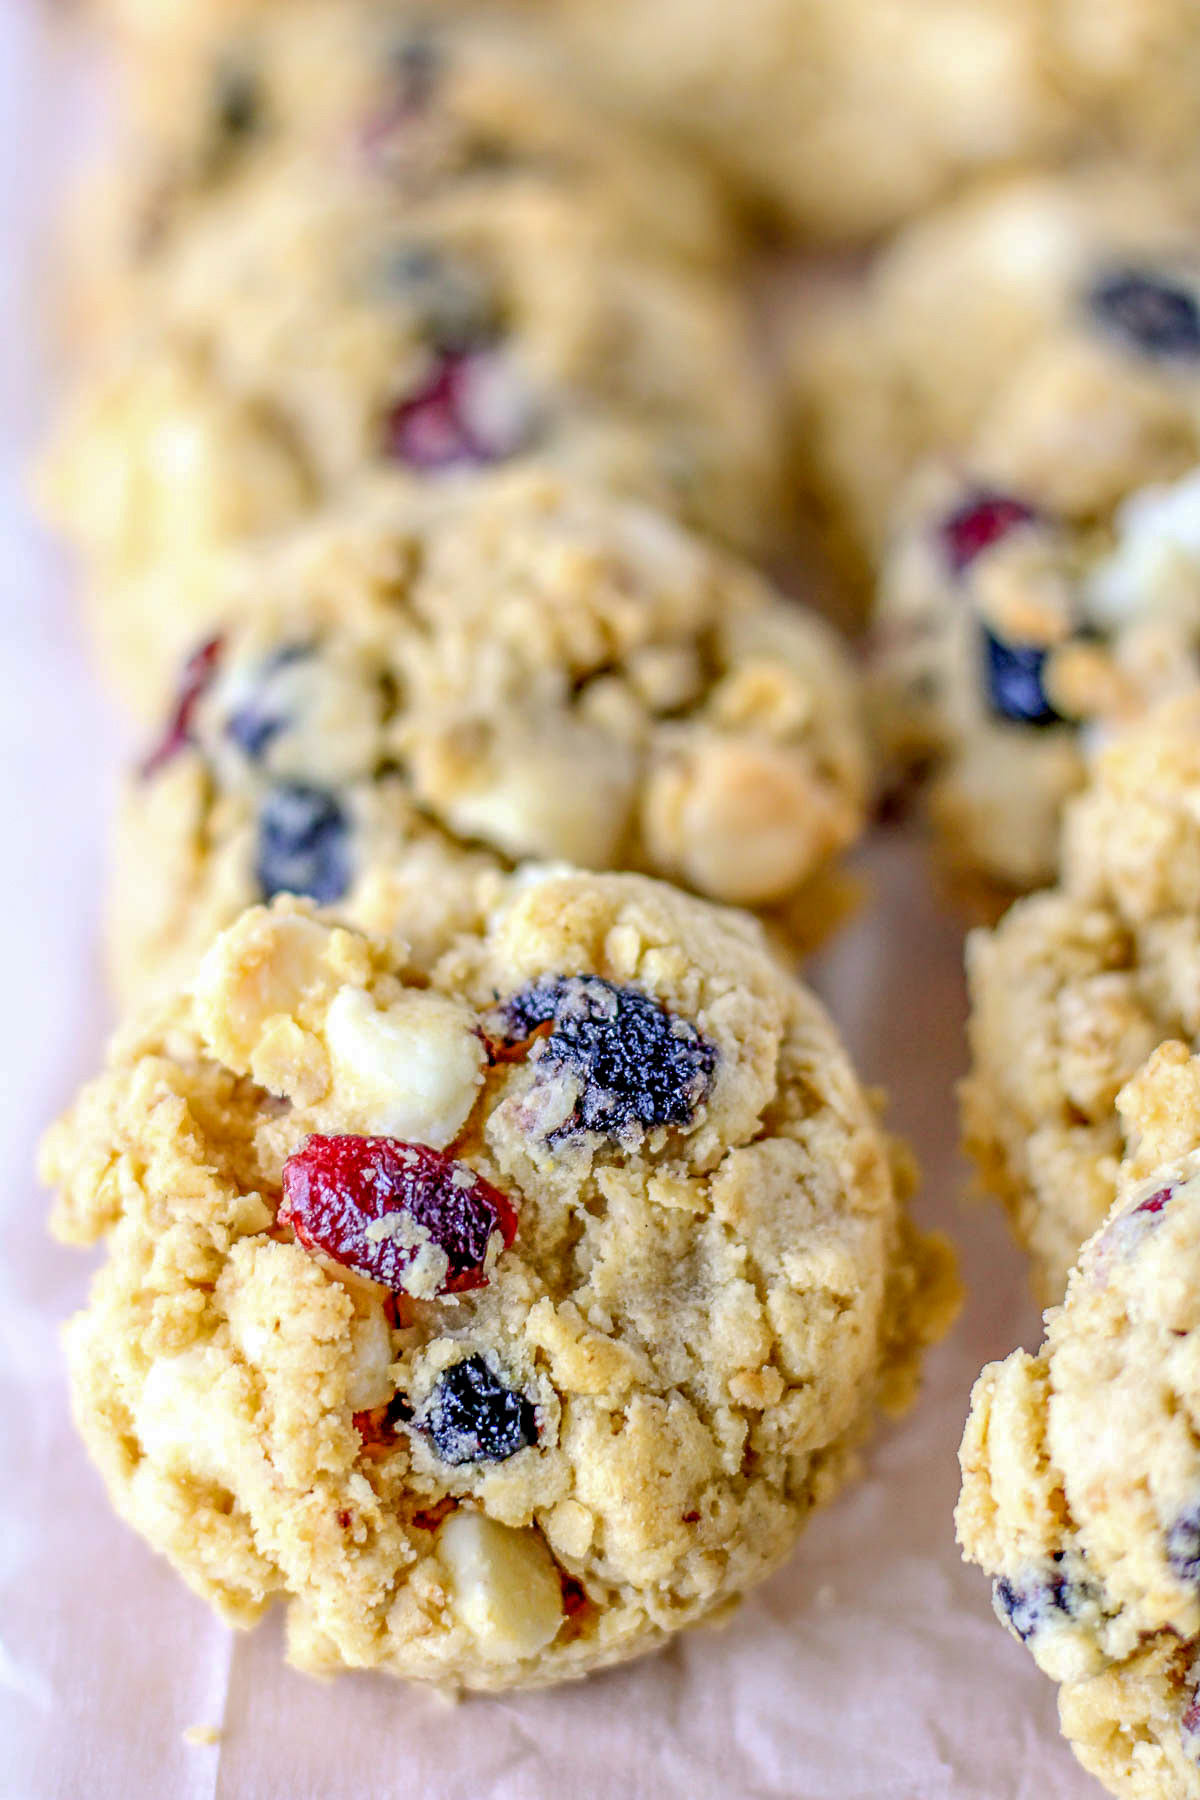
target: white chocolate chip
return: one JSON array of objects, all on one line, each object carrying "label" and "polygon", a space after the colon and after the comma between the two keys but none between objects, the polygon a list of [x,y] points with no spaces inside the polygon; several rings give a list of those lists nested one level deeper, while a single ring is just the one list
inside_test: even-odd
[{"label": "white chocolate chip", "polygon": [[326,1038],[332,1068],[334,1102],[364,1132],[392,1136],[443,1149],[454,1140],[472,1109],[486,1058],[485,1046],[472,1029],[470,1015],[461,1004],[428,992],[408,993],[381,1012],[361,989],[345,987],[335,996],[326,1016]]},{"label": "white chocolate chip", "polygon": [[213,1366],[204,1347],[197,1347],[177,1355],[155,1361],[148,1372],[135,1412],[134,1426],[144,1453],[151,1463],[166,1471],[216,1481],[225,1480],[230,1461],[229,1448],[221,1424],[223,1414],[219,1401],[214,1400]]},{"label": "white chocolate chip", "polygon": [[532,1657],[555,1637],[562,1619],[562,1595],[558,1571],[541,1534],[535,1529],[518,1530],[501,1524],[478,1512],[458,1509],[445,1520],[439,1533],[438,1550],[449,1576],[450,1590],[459,1615],[491,1661],[507,1662]]},{"label": "white chocolate chip", "polygon": [[392,1357],[390,1334],[382,1303],[355,1295],[358,1310],[350,1325],[351,1363],[347,1388],[347,1401],[353,1411],[368,1411],[387,1404],[395,1389],[390,1373]]}]

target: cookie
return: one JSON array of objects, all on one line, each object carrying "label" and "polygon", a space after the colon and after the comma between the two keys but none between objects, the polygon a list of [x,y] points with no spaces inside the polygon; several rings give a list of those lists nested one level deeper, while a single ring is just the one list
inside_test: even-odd
[{"label": "cookie", "polygon": [[[1046,507],[1038,490],[999,487],[961,469],[931,468],[913,486],[884,562],[874,622],[872,709],[882,750],[895,775],[927,777],[942,853],[962,873],[1009,891],[1029,889],[1055,878],[1061,804],[1084,780],[1089,743],[1140,718],[1155,701],[1191,688],[1200,676],[1200,463],[1174,481],[1133,490],[1118,506],[1084,522]],[[1200,312],[1197,308],[1197,354],[1200,359]],[[1191,452],[1200,457],[1200,428]]]},{"label": "cookie", "polygon": [[206,548],[304,516],[358,474],[388,469],[422,489],[463,483],[478,470],[535,458],[656,502],[734,542],[764,545],[778,529],[778,447],[774,399],[739,295],[715,275],[613,245],[606,227],[563,195],[519,185],[465,183],[400,208],[345,162],[300,153],[262,164],[224,208],[212,207],[180,234],[124,337],[85,379],[63,425],[42,482],[47,512],[85,552],[102,605],[120,606],[120,588],[156,563],[180,570]]},{"label": "cookie", "polygon": [[641,131],[601,106],[544,36],[477,18],[465,20],[377,0],[300,0],[235,22],[206,15],[207,37],[184,52],[136,63],[123,97],[128,118],[101,178],[88,185],[77,213],[69,302],[78,337],[95,339],[119,326],[196,220],[234,205],[238,188],[291,148],[343,165],[394,210],[466,189],[483,205],[499,194],[509,206],[519,194],[528,206],[549,195],[584,213],[617,246],[703,264],[727,263],[738,247],[732,211],[718,183],[703,166],[657,134]]},{"label": "cookie", "polygon": [[[1039,507],[1085,520],[1109,508],[1132,487],[1178,474],[1194,441],[1200,363],[1186,331],[1200,281],[1195,208],[1183,197],[1179,175],[1168,181],[1109,164],[1088,169],[1022,176],[985,184],[906,226],[862,273],[802,287],[791,332],[790,360],[797,396],[797,446],[802,480],[821,495],[829,529],[846,554],[873,569],[885,549],[896,505],[915,466],[928,456],[966,456],[982,479],[1017,492]],[[1182,332],[1172,344],[1167,318],[1178,313]]]},{"label": "cookie", "polygon": [[1116,1207],[1079,1253],[1063,1305],[1047,1314],[1045,1343],[1035,1357],[1020,1351],[985,1370],[976,1386],[961,1452],[963,1486],[956,1519],[964,1554],[993,1577],[996,1613],[1058,1685],[1061,1725],[1079,1760],[1114,1794],[1133,1800],[1183,1800],[1200,1794],[1200,1462],[1194,1427],[1200,1335],[1200,1067],[1181,1043],[1167,1043],[1127,1088],[1121,1105],[1135,1149],[1120,1170]]},{"label": "cookie", "polygon": [[1111,1205],[1130,1126],[1116,1107],[1118,1093],[1158,1044],[1173,1037],[1200,1043],[1200,698],[1196,692],[1161,706],[1147,721],[1123,734],[1097,758],[1087,789],[1068,807],[1063,833],[1062,872],[1057,887],[1018,902],[994,931],[976,931],[968,941],[971,1069],[962,1091],[965,1141],[985,1188],[1003,1200],[1019,1237],[1033,1253],[1044,1299],[1057,1300],[1080,1245],[1099,1225]]},{"label": "cookie", "polygon": [[111,934],[118,989],[126,998],[185,967],[214,932],[245,906],[286,889],[341,908],[353,922],[375,927],[378,903],[399,881],[420,888],[434,914],[445,905],[440,875],[484,848],[497,859],[555,858],[594,868],[632,868],[668,877],[717,900],[761,907],[796,931],[819,925],[831,865],[863,828],[869,784],[853,671],[832,630],[797,603],[783,600],[755,573],[646,509],[546,477],[514,471],[415,509],[388,484],[255,553],[140,591],[148,611],[130,625],[162,660],[180,641],[191,646],[154,746],[127,788],[118,831]]},{"label": "cookie", "polygon": [[291,899],[245,914],[207,951],[190,989],[123,1030],[102,1074],[49,1136],[43,1158],[62,1238],[108,1249],[87,1306],[67,1332],[76,1419],[118,1509],[233,1624],[251,1625],[276,1598],[287,1604],[289,1659],[312,1672],[368,1667],[455,1687],[503,1688],[555,1681],[650,1650],[686,1625],[717,1614],[785,1557],[810,1509],[844,1481],[876,1406],[910,1396],[920,1346],[944,1326],[953,1284],[944,1247],[907,1226],[873,1113],[819,1004],[780,969],[753,922],[640,878],[526,872],[492,900],[486,919],[421,966],[404,950],[402,917],[387,943],[322,923]]},{"label": "cookie", "polygon": [[872,239],[977,174],[1118,145],[1175,171],[1194,150],[1198,113],[1193,75],[1200,31],[1190,0],[1116,0],[1103,8],[1022,0],[755,0],[748,9],[675,0],[559,0],[538,10],[645,116],[668,121],[717,162],[750,199],[803,237],[843,243]]}]

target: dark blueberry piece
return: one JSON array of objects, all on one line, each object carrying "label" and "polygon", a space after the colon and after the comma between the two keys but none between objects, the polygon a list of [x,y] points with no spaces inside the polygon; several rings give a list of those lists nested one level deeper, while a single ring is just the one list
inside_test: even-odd
[{"label": "dark blueberry piece", "polygon": [[309,644],[295,644],[282,647],[263,662],[256,676],[257,693],[230,716],[224,725],[225,734],[251,762],[259,760],[272,742],[291,722],[278,703],[271,703],[270,683],[274,675],[313,654]]},{"label": "dark blueberry piece", "polygon": [[939,533],[945,553],[955,574],[960,576],[977,557],[1018,526],[1032,522],[1037,516],[1033,508],[1013,496],[994,491],[980,490],[970,495],[940,526]]},{"label": "dark blueberry piece", "polygon": [[1200,307],[1190,289],[1153,272],[1128,267],[1105,275],[1090,290],[1087,301],[1094,317],[1105,327],[1117,333],[1127,343],[1150,357],[1179,357],[1189,359],[1200,357]]},{"label": "dark blueberry piece", "polygon": [[1045,1579],[1034,1578],[1020,1585],[1003,1576],[994,1583],[993,1593],[998,1608],[1009,1622],[1022,1642],[1026,1642],[1049,1623],[1070,1616],[1074,1596],[1071,1582],[1051,1565]]},{"label": "dark blueberry piece", "polygon": [[192,733],[196,709],[215,676],[223,647],[223,638],[214,637],[203,644],[189,657],[182,670],[174,708],[159,742],[141,764],[140,773],[143,778],[148,778],[173,759],[184,746],[192,741]]},{"label": "dark blueberry piece", "polygon": [[393,46],[388,57],[389,74],[396,87],[397,93],[411,111],[423,110],[433,98],[443,60],[439,46],[427,35],[407,36]]},{"label": "dark blueberry piece", "polygon": [[499,334],[499,316],[494,294],[474,270],[448,259],[424,244],[409,243],[391,247],[378,265],[377,285],[385,295],[400,296],[417,316],[418,330],[429,345],[445,355],[480,348],[494,341]]},{"label": "dark blueberry piece", "polygon": [[258,128],[262,114],[262,90],[258,74],[246,64],[231,62],[219,67],[214,78],[213,95],[213,115],[218,133],[226,143],[247,137]]},{"label": "dark blueberry piece", "polygon": [[1005,644],[985,629],[983,633],[985,650],[987,695],[992,710],[1000,717],[1016,723],[1042,726],[1061,722],[1046,694],[1043,685],[1043,671],[1047,653],[1045,647]]},{"label": "dark blueberry piece", "polygon": [[430,1437],[441,1460],[452,1465],[485,1461],[498,1462],[537,1442],[538,1434],[535,1408],[525,1396],[506,1388],[479,1354],[451,1366],[438,1381],[419,1426]]},{"label": "dark blueberry piece", "polygon": [[1194,1508],[1177,1519],[1167,1533],[1167,1561],[1172,1572],[1179,1580],[1200,1585],[1200,1508]]},{"label": "dark blueberry piece", "polygon": [[579,1078],[581,1091],[572,1120],[554,1133],[555,1138],[589,1130],[616,1138],[634,1129],[689,1124],[709,1090],[718,1051],[691,1025],[639,990],[594,977],[543,978],[511,998],[502,1009],[504,1043],[519,1044],[540,1033],[540,1044],[531,1051],[539,1070],[551,1074],[564,1070]]},{"label": "dark blueberry piece", "polygon": [[284,783],[271,789],[259,812],[256,875],[264,900],[284,892],[306,896],[322,904],[330,904],[343,896],[351,882],[349,822],[338,800],[326,790],[300,783]]}]

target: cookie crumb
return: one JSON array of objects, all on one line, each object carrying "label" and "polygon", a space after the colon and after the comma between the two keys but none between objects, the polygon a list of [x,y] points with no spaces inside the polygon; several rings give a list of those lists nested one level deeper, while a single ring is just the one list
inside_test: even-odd
[{"label": "cookie crumb", "polygon": [[219,1728],[209,1724],[192,1724],[182,1732],[183,1742],[190,1748],[210,1747],[219,1743],[222,1734]]}]

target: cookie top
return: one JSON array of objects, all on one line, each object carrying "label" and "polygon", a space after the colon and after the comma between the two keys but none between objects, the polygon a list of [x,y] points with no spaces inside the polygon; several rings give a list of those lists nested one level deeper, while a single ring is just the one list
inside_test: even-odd
[{"label": "cookie top", "polygon": [[210,212],[224,217],[239,190],[290,148],[343,165],[393,209],[427,204],[436,196],[468,191],[481,202],[552,196],[577,208],[617,243],[695,262],[720,263],[734,252],[737,232],[718,185],[704,168],[658,135],[612,117],[546,39],[505,22],[431,16],[428,9],[371,0],[291,0],[290,5],[219,18],[205,7],[204,33],[184,34],[171,53],[135,60],[123,99],[131,120],[99,188],[88,189],[81,212],[71,304],[86,337],[112,329],[170,263],[182,237]]},{"label": "cookie top", "polygon": [[1068,126],[1069,112],[1049,70],[1047,9],[1027,0],[914,0],[900,9],[878,0],[755,0],[740,11],[711,0],[685,5],[676,0],[569,0],[542,10],[595,68],[648,117],[666,119],[712,156],[753,200],[805,237],[844,242],[869,238],[921,207],[972,170],[1048,149]]},{"label": "cookie top", "polygon": [[667,876],[718,900],[764,907],[793,906],[863,827],[868,775],[853,672],[832,631],[799,604],[783,600],[756,574],[647,509],[557,480],[515,471],[420,507],[383,485],[264,549],[143,589],[146,640],[193,644],[156,746],[129,785],[118,841],[113,930],[119,984],[126,995],[180,966],[241,907],[286,888],[343,908],[355,923],[373,924],[376,886],[410,878],[397,851],[418,841],[441,867],[484,847],[495,859],[556,858],[594,868],[627,867]]},{"label": "cookie top", "polygon": [[127,333],[85,378],[64,419],[44,482],[48,510],[94,561],[105,606],[119,611],[124,584],[156,561],[179,568],[208,547],[303,515],[357,474],[389,470],[417,488],[461,484],[483,469],[534,458],[657,502],[735,542],[763,544],[778,529],[775,407],[739,294],[709,273],[618,245],[568,196],[515,185],[492,191],[467,183],[401,207],[344,161],[302,152],[263,162],[228,201],[192,221],[144,294]]},{"label": "cookie top", "polygon": [[1200,1043],[1200,701],[1195,693],[1160,705],[1144,723],[1122,734],[1096,758],[1087,787],[1067,808],[1062,839],[1062,872],[1057,887],[1017,903],[994,931],[973,933],[968,944],[972,1068],[962,1090],[966,1142],[986,1186],[1006,1202],[1020,1237],[1033,1252],[1045,1298],[1058,1299],[1080,1244],[1096,1229],[1111,1205],[1129,1128],[1116,1107],[1118,1092],[1160,1042],[1173,1036]]},{"label": "cookie top", "polygon": [[1080,1253],[1063,1305],[1047,1315],[1045,1346],[1034,1358],[1020,1351],[984,1372],[975,1390],[961,1454],[964,1481],[956,1520],[965,1554],[994,1576],[996,1612],[1062,1688],[1062,1724],[1082,1762],[1116,1794],[1133,1797],[1200,1796],[1200,1457],[1193,1425],[1198,1402],[1200,1191],[1200,1066],[1180,1043],[1167,1043],[1126,1090],[1122,1108],[1139,1148],[1122,1169],[1116,1207]]},{"label": "cookie top", "polygon": [[1087,521],[1133,488],[1179,475],[1196,458],[1200,387],[1200,271],[1195,208],[1174,182],[1108,164],[1075,172],[1021,176],[973,190],[898,233],[863,277],[828,282],[801,303],[795,326],[793,364],[799,396],[799,449],[846,539],[873,558],[883,547],[897,501],[914,465],[929,454],[964,453],[976,479],[1018,494],[1041,510]]},{"label": "cookie top", "polygon": [[100,1077],[47,1139],[43,1169],[58,1190],[55,1229],[71,1242],[108,1244],[88,1307],[68,1333],[77,1421],[122,1513],[234,1622],[251,1623],[276,1596],[288,1600],[290,1657],[304,1668],[375,1667],[452,1686],[500,1687],[556,1680],[648,1649],[730,1599],[783,1558],[809,1508],[837,1486],[876,1403],[910,1391],[918,1345],[946,1321],[947,1254],[906,1227],[874,1115],[819,1004],[780,969],[753,922],[638,877],[540,873],[513,878],[482,920],[422,967],[403,948],[402,920],[387,943],[324,924],[291,899],[248,912],[214,942],[187,993],[125,1027]]},{"label": "cookie top", "polygon": [[[936,466],[911,486],[884,560],[874,618],[873,713],[883,748],[897,771],[934,770],[944,811],[958,805],[952,854],[1016,888],[1051,879],[1056,871],[1058,815],[1062,800],[1082,780],[1085,753],[1097,730],[1110,731],[1138,719],[1153,702],[1194,686],[1200,663],[1200,465],[1173,482],[1134,489],[1116,508],[1081,522],[1047,508],[1026,489],[1002,489],[959,467]],[[971,802],[972,771],[989,764],[994,772],[989,811]]]}]

